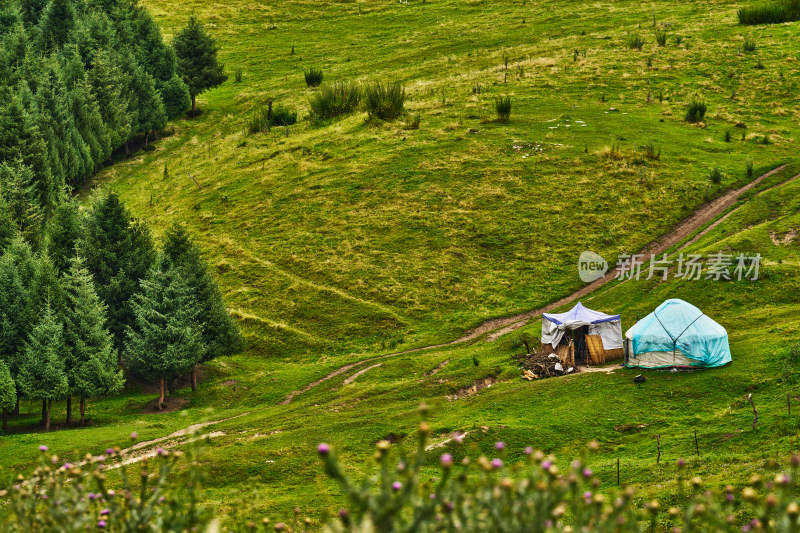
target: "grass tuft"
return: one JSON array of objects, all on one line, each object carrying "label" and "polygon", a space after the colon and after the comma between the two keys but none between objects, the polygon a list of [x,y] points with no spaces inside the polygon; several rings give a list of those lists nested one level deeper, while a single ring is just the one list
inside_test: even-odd
[{"label": "grass tuft", "polygon": [[353,82],[338,82],[336,83],[322,86],[320,90],[314,94],[310,101],[312,119],[317,120],[322,120],[334,118],[354,112],[359,106],[361,99],[361,89],[359,85]]},{"label": "grass tuft", "polygon": [[247,125],[247,129],[250,134],[254,134],[269,131],[270,128],[276,126],[287,126],[295,124],[297,120],[297,113],[281,106],[272,108],[271,102],[267,107],[261,107],[256,110]]},{"label": "grass tuft", "polygon": [[644,38],[638,33],[634,33],[636,34],[631,34],[628,38],[626,42],[628,48],[632,49],[636,49],[641,51],[644,45]]},{"label": "grass tuft", "polygon": [[658,46],[662,47],[666,46],[667,38],[667,33],[666,29],[655,29],[655,39]]},{"label": "grass tuft", "polygon": [[718,184],[721,182],[723,175],[719,167],[714,167],[710,173],[709,176],[709,180],[714,184]]},{"label": "grass tuft", "polygon": [[689,103],[686,115],[685,116],[685,121],[691,123],[698,123],[703,121],[707,110],[705,102],[695,99]]},{"label": "grass tuft", "polygon": [[390,121],[394,120],[403,114],[405,99],[405,89],[401,83],[397,82],[384,83],[375,83],[368,85],[364,91],[364,99],[367,112],[369,117],[376,118],[386,121]]},{"label": "grass tuft", "polygon": [[323,73],[321,69],[316,69],[312,67],[307,71],[304,72],[304,76],[307,87],[317,87],[322,84],[323,78]]},{"label": "grass tuft", "polygon": [[510,96],[503,96],[495,98],[495,109],[497,116],[497,120],[504,123],[509,121],[512,108],[512,100]]},{"label": "grass tuft", "polygon": [[743,25],[775,24],[800,20],[800,0],[784,0],[777,2],[765,3],[748,6],[740,8],[738,12],[739,23]]}]

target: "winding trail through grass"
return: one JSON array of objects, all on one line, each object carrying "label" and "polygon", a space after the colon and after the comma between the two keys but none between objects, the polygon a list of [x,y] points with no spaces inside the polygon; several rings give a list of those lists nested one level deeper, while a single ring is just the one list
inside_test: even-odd
[{"label": "winding trail through grass", "polygon": [[[486,334],[487,341],[492,341],[527,324],[530,319],[582,298],[616,278],[616,272],[612,270],[602,277],[586,285],[573,293],[545,306],[511,316],[487,320],[463,336],[450,342],[421,347],[372,357],[345,365],[309,384],[288,394],[280,405],[288,405],[298,396],[339,375],[365,363],[400,355],[441,348],[473,341]],[[640,252],[641,257],[634,264],[644,264],[651,254],[662,254],[678,244],[706,225],[710,225],[683,246],[692,243],[724,219],[714,220],[735,204],[743,194],[759,184],[765,179],[783,170],[788,163],[770,170],[744,186],[729,191],[715,200],[701,206],[691,215],[682,221],[671,231],[656,240]],[[777,187],[795,179],[800,175],[796,175],[770,188]]]}]

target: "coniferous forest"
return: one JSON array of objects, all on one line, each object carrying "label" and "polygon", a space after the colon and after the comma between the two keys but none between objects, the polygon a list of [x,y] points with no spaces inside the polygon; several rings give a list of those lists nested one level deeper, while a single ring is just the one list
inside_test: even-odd
[{"label": "coniferous forest", "polygon": [[[195,364],[242,349],[238,329],[225,310],[220,292],[188,233],[177,223],[166,235],[163,251],[157,250],[148,228],[133,217],[113,192],[99,195],[90,209],[81,211],[70,196],[105,163],[130,153],[132,143],[147,147],[171,119],[185,114],[200,91],[226,80],[213,43],[193,18],[176,40],[182,55],[164,41],[159,28],[144,8],[128,0],[16,0],[0,4],[0,254],[0,397],[5,429],[8,415],[19,410],[19,399],[42,401],[42,424],[49,430],[53,400],[67,402],[67,426],[75,416],[85,421],[86,400],[121,391],[125,375],[156,381],[160,386],[159,407],[173,378],[189,373],[196,388]],[[73,415],[72,400],[77,400],[80,414]]]}]

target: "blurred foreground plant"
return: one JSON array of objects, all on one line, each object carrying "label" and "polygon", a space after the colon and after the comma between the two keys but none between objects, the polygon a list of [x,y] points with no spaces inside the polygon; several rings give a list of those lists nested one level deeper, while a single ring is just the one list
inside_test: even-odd
[{"label": "blurred foreground plant", "polygon": [[[768,483],[755,475],[741,492],[728,485],[722,495],[705,489],[701,478],[693,477],[687,485],[683,477],[684,461],[677,462],[678,497],[683,506],[665,509],[655,500],[641,506],[633,488],[625,488],[610,497],[596,491],[600,483],[588,467],[585,456],[572,462],[569,469],[562,473],[552,458],[529,448],[525,449],[526,463],[509,466],[503,462],[506,445],[499,441],[495,446],[497,456],[491,459],[481,455],[475,462],[466,457],[458,465],[448,452],[439,457],[440,474],[430,484],[421,480],[420,472],[426,461],[426,445],[430,427],[423,421],[419,431],[416,456],[410,460],[403,456],[393,459],[388,441],[378,442],[376,451],[379,473],[357,484],[344,475],[334,453],[327,444],[320,444],[318,450],[329,476],[338,481],[350,503],[326,529],[331,532],[479,532],[557,532],[752,531],[799,532],[800,506],[792,499],[797,496],[796,476],[800,458],[793,456],[791,469]],[[597,443],[592,442],[586,452],[597,449]],[[462,438],[456,434],[452,439],[459,444]]]},{"label": "blurred foreground plant", "polygon": [[[140,532],[162,532],[205,531],[211,518],[210,513],[198,503],[203,475],[197,464],[197,444],[190,444],[185,453],[179,451],[169,452],[159,448],[155,452],[155,456],[127,465],[118,448],[106,450],[104,454],[96,456],[89,454],[79,463],[61,462],[57,456],[48,454],[47,446],[39,447],[42,453],[39,464],[31,476],[25,479],[18,478],[8,490],[0,491],[5,502],[0,519],[3,531],[32,533],[87,531]],[[107,477],[118,476],[113,485],[122,487],[117,490],[110,489]],[[128,467],[136,473],[132,476],[128,476]]]}]

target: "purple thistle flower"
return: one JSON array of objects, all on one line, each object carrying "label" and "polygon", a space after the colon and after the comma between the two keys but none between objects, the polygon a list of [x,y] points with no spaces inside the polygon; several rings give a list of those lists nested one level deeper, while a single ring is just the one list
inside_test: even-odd
[{"label": "purple thistle flower", "polygon": [[156,452],[159,456],[163,456],[165,454],[165,450],[163,448],[159,447],[160,448],[157,448]]},{"label": "purple thistle flower", "polygon": [[441,456],[441,462],[442,466],[449,468],[453,465],[453,458],[451,454],[447,453],[446,453]]},{"label": "purple thistle flower", "polygon": [[685,462],[682,458],[677,460],[677,465],[680,469],[681,468],[685,466]]},{"label": "purple thistle flower", "polygon": [[95,493],[91,492],[87,495],[90,500],[94,500],[98,497],[97,496]]},{"label": "purple thistle flower", "polygon": [[552,462],[548,460],[546,460],[541,463],[541,465],[542,469],[547,470],[552,466]]},{"label": "purple thistle flower", "polygon": [[394,492],[398,491],[402,488],[402,484],[400,481],[396,481],[392,483],[392,488]]},{"label": "purple thistle flower", "polygon": [[585,478],[589,478],[592,476],[592,472],[589,468],[585,468],[582,472],[582,473]]},{"label": "purple thistle flower", "polygon": [[591,491],[588,491],[583,494],[584,500],[587,502],[585,503],[590,503],[591,500],[593,495]]},{"label": "purple thistle flower", "polygon": [[533,451],[533,448],[529,446],[525,448],[524,453],[527,457],[528,456],[532,455]]},{"label": "purple thistle flower", "polygon": [[319,455],[323,456],[327,456],[330,452],[330,447],[328,444],[324,443],[320,443],[317,448],[317,451]]},{"label": "purple thistle flower", "polygon": [[68,462],[63,465],[63,468],[68,470],[72,468],[73,465],[70,463]]},{"label": "purple thistle flower", "polygon": [[110,511],[107,507],[106,509],[101,510],[100,514],[103,516],[107,515],[111,512]]},{"label": "purple thistle flower", "polygon": [[465,435],[459,432],[454,432],[452,436],[453,441],[454,441],[459,444],[463,443],[464,436]]},{"label": "purple thistle flower", "polygon": [[110,497],[114,497],[115,495],[116,494],[114,490],[108,490],[108,494]]},{"label": "purple thistle flower", "polygon": [[164,496],[160,496],[158,500],[159,503],[163,503],[165,501],[165,497]]},{"label": "purple thistle flower", "polygon": [[113,456],[115,452],[114,449],[109,448],[105,450],[106,455]]},{"label": "purple thistle flower", "polygon": [[498,458],[494,458],[493,460],[492,458],[491,465],[496,469],[502,468],[503,464],[502,460]]},{"label": "purple thistle flower", "polygon": [[132,440],[136,440],[138,437],[137,431],[136,433],[135,431],[130,434],[130,439]]},{"label": "purple thistle flower", "polygon": [[501,441],[499,441],[495,443],[495,449],[499,451],[503,450],[505,447],[505,443]]},{"label": "purple thistle flower", "polygon": [[732,493],[728,493],[726,496],[727,501],[729,502],[733,502],[734,498],[734,497]]},{"label": "purple thistle flower", "polygon": [[436,499],[436,495],[437,494],[431,493],[429,497],[430,497],[431,500],[435,500]]},{"label": "purple thistle flower", "polygon": [[40,445],[39,448],[40,451],[43,452],[43,453],[48,451],[48,447],[45,445]]},{"label": "purple thistle flower", "polygon": [[107,524],[105,520],[99,520],[97,524],[98,528],[105,528]]},{"label": "purple thistle flower", "polygon": [[47,500],[48,497],[47,494],[42,494],[41,497],[43,500]]},{"label": "purple thistle flower", "polygon": [[345,509],[343,508],[338,511],[338,513],[339,517],[343,519],[348,517],[348,511]]}]

